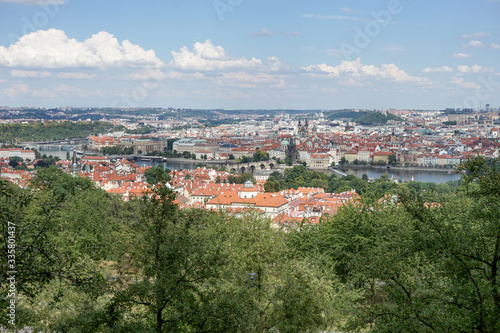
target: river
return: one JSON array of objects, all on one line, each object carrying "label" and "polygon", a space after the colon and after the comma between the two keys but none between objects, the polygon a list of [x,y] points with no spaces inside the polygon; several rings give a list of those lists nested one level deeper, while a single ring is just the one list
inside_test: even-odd
[{"label": "river", "polygon": [[451,180],[458,180],[462,176],[453,172],[440,171],[418,170],[393,169],[373,168],[362,168],[360,169],[338,169],[346,173],[354,175],[361,178],[365,173],[370,178],[379,178],[384,174],[388,174],[390,178],[399,179],[402,177],[403,181],[410,181],[413,176],[414,181],[422,182],[445,183]]},{"label": "river", "polygon": [[[346,173],[355,175],[360,178],[365,174],[370,178],[375,179],[380,178],[383,174],[387,174],[392,178],[398,180],[401,176],[404,181],[409,181],[413,177],[414,181],[425,182],[444,183],[452,180],[456,180],[460,179],[460,174],[456,174],[452,172],[438,171],[432,171],[423,169],[419,170],[391,169],[377,168],[362,168],[358,169],[339,169]],[[136,162],[140,166],[150,165],[153,166],[159,166],[173,170],[194,169],[197,163],[202,162],[198,160],[187,160],[184,162],[177,161],[159,162],[161,163],[142,161]],[[40,150],[41,154],[56,156],[64,160],[68,151],[62,150]],[[329,169],[326,173],[330,174],[332,173]]]}]

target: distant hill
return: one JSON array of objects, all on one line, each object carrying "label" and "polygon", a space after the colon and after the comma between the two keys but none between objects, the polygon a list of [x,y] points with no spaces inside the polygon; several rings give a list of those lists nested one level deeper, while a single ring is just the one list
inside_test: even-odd
[{"label": "distant hill", "polygon": [[364,112],[356,112],[351,110],[345,109],[341,110],[335,110],[323,112],[325,116],[331,120],[334,120],[344,118],[352,119],[357,117]]},{"label": "distant hill", "polygon": [[399,121],[403,121],[403,119],[395,115],[388,113],[385,116],[383,113],[379,112],[364,112],[363,114],[357,115],[359,116],[355,118],[352,120],[363,125],[384,124],[389,120]]},{"label": "distant hill", "polygon": [[358,111],[360,112],[349,110],[336,110],[324,112],[324,115],[331,120],[346,118],[363,125],[383,124],[387,123],[388,120],[403,121],[403,119],[395,115],[388,113],[387,116],[380,112],[376,111]]}]

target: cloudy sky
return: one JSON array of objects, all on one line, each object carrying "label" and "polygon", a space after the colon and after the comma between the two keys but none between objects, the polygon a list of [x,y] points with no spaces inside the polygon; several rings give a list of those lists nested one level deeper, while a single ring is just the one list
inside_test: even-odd
[{"label": "cloudy sky", "polygon": [[221,108],[230,109],[253,108],[294,109],[385,108],[439,109],[449,107],[500,106],[500,0],[309,0],[146,0],[0,0],[0,105],[19,106],[181,107],[190,108]]}]

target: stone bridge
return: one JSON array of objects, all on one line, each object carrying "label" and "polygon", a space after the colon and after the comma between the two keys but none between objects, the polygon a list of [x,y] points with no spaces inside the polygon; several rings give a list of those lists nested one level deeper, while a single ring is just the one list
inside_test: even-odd
[{"label": "stone bridge", "polygon": [[228,171],[232,170],[236,173],[240,173],[249,172],[253,173],[256,170],[273,169],[277,169],[278,165],[276,161],[272,160],[268,161],[264,161],[245,163],[227,165],[227,169]]}]

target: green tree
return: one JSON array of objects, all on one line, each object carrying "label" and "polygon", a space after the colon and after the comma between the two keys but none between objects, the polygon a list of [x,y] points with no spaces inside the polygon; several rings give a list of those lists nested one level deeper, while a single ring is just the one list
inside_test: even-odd
[{"label": "green tree", "polygon": [[253,160],[254,162],[265,161],[269,160],[269,155],[267,152],[257,149],[257,150],[253,155]]},{"label": "green tree", "polygon": [[391,154],[390,156],[389,154],[388,160],[388,164],[391,165],[397,165],[396,155],[395,154]]},{"label": "green tree", "polygon": [[[86,292],[92,293],[92,286],[98,285],[102,280],[99,273],[91,267],[93,262],[79,256],[74,250],[73,244],[68,245],[66,228],[61,224],[61,207],[73,196],[80,191],[85,191],[88,184],[72,177],[67,176],[72,179],[49,179],[47,173],[41,170],[40,174],[33,180],[37,182],[36,190],[22,190],[2,180],[0,182],[0,204],[1,208],[0,219],[1,226],[0,243],[0,253],[4,258],[8,258],[9,250],[9,236],[15,238],[15,262],[1,261],[0,265],[2,277],[0,284],[0,291],[3,295],[7,295],[7,285],[8,271],[15,270],[16,290],[20,297],[17,311],[18,327],[35,324],[29,321],[30,302],[47,286],[54,281],[64,281]],[[0,315],[2,322],[6,322],[6,311],[8,299],[4,296],[0,300],[1,306]]]},{"label": "green tree", "polygon": [[[229,264],[226,268],[223,281],[227,283],[228,293],[233,296],[231,312],[228,327],[232,327],[231,332],[264,332],[268,331],[291,332],[314,332],[331,330],[340,318],[339,309],[347,307],[352,298],[335,279],[321,275],[318,269],[313,263],[292,256],[293,248],[288,246],[285,233],[276,231],[267,220],[263,220],[250,213],[241,219],[230,219],[229,230],[231,248]],[[305,312],[300,310],[305,308],[309,310]]]},{"label": "green tree", "polygon": [[158,183],[162,183],[167,182],[171,180],[171,178],[169,174],[171,170],[167,169],[163,169],[162,165],[161,166],[153,167],[147,169],[145,172],[146,181],[150,184],[153,185]]},{"label": "green tree", "polygon": [[275,192],[279,192],[280,190],[280,182],[278,181],[268,180],[264,185],[265,191],[268,192],[274,193]]},{"label": "green tree", "polygon": [[[390,210],[384,210],[371,215],[392,213],[385,218],[386,222],[375,229],[371,234],[380,235],[365,257],[365,266],[377,280],[386,282],[383,291],[385,301],[368,307],[361,317],[362,321],[361,327],[371,323],[379,331],[406,332],[498,332],[500,328],[500,296],[498,283],[500,276],[499,270],[500,256],[500,169],[498,160],[488,161],[483,158],[475,158],[464,163],[460,168],[466,172],[464,176],[465,184],[456,194],[432,199],[432,195],[416,195],[410,192],[400,197],[401,204]],[[386,228],[392,224],[393,228]]]},{"label": "green tree", "polygon": [[116,311],[123,311],[131,316],[138,314],[145,330],[152,328],[158,332],[189,330],[188,327],[196,327],[199,332],[213,320],[211,312],[204,312],[205,307],[203,303],[210,300],[213,287],[219,273],[219,267],[224,261],[224,234],[217,229],[226,227],[224,223],[220,223],[207,212],[197,211],[182,213],[173,202],[175,194],[165,186],[159,185],[153,188],[151,194],[142,198],[140,220],[134,224],[137,236],[128,252],[131,256],[132,267],[125,261],[122,265],[122,274],[126,275],[133,274],[138,276],[132,281],[123,280],[122,289],[116,293],[113,302]]}]

